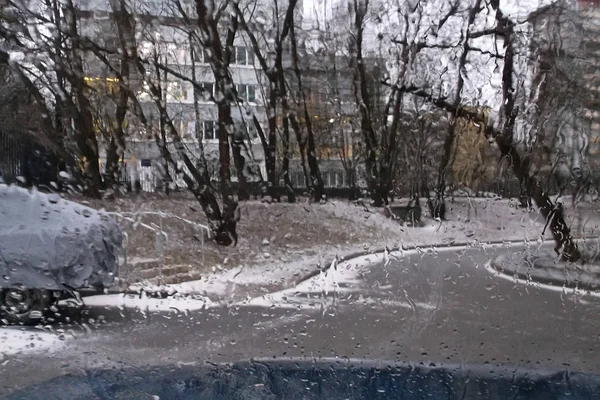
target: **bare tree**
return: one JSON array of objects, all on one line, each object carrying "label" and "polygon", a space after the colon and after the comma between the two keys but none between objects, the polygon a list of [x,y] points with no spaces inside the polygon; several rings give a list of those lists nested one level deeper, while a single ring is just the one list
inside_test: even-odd
[{"label": "bare tree", "polygon": [[26,2],[19,1],[11,2],[13,12],[11,17],[3,22],[3,36],[8,39],[12,52],[17,52],[23,56],[11,63],[13,70],[33,93],[39,104],[46,104],[53,117],[47,114],[46,125],[56,131],[64,132],[64,146],[75,153],[78,163],[73,166],[78,167],[79,171],[73,171],[83,180],[85,193],[98,197],[104,185],[99,166],[99,145],[96,134],[93,111],[87,93],[89,88],[84,79],[86,73],[83,53],[87,44],[86,38],[82,37],[79,29],[76,8],[72,1],[61,2],[53,0],[46,0],[37,7]]},{"label": "bare tree", "polygon": [[[502,88],[499,108],[494,112],[497,117],[488,119],[483,113],[459,106],[456,102],[450,101],[444,96],[436,96],[430,89],[414,85],[402,85],[397,90],[424,98],[430,103],[455,116],[469,119],[486,126],[485,131],[487,136],[496,143],[503,158],[507,160],[512,170],[524,189],[533,199],[543,215],[547,219],[549,228],[555,240],[557,251],[561,251],[564,258],[573,261],[580,258],[580,253],[565,221],[561,205],[555,204],[531,170],[531,160],[521,151],[522,145],[517,127],[517,121],[525,118],[516,96],[523,91],[525,76],[518,51],[523,48],[522,37],[516,29],[518,25],[503,13],[498,2],[492,2],[490,6],[495,17],[495,23],[493,27],[477,31],[468,28],[470,39],[489,36],[501,44],[504,52],[491,54],[495,59],[502,59],[500,78]],[[474,46],[470,43],[469,48],[472,52]],[[460,81],[467,82],[462,77]]]},{"label": "bare tree", "polygon": [[[204,3],[197,5],[197,19],[193,20],[186,16],[177,18],[176,24],[190,26],[191,21],[197,24],[197,36],[201,45],[208,50],[211,69],[215,78],[217,91],[215,96],[218,108],[219,126],[218,132],[219,144],[219,165],[220,191],[223,207],[222,211],[217,198],[216,191],[208,180],[206,170],[198,167],[187,152],[179,131],[175,125],[167,107],[161,84],[161,72],[173,75],[181,79],[186,79],[196,86],[200,84],[165,65],[156,49],[152,51],[149,57],[144,57],[138,53],[134,18],[122,1],[114,0],[111,4],[113,13],[118,22],[117,26],[121,49],[127,59],[136,69],[138,76],[142,77],[148,89],[155,109],[158,113],[160,129],[155,131],[152,123],[132,86],[127,88],[134,112],[142,125],[152,132],[159,147],[163,149],[163,155],[170,166],[177,168],[178,164],[167,143],[167,139],[171,142],[176,155],[183,163],[182,177],[187,187],[199,201],[213,229],[217,243],[227,245],[238,242],[236,228],[239,217],[237,203],[232,194],[230,183],[230,150],[228,129],[232,127],[230,101],[234,98],[232,81],[227,67],[231,46],[222,46],[218,24],[219,10],[213,7],[210,12]],[[235,34],[234,29],[227,31],[227,43],[231,43]]]},{"label": "bare tree", "polygon": [[[306,158],[308,162],[308,171],[310,175],[307,180],[311,189],[313,199],[320,200],[323,194],[323,184],[315,154],[314,133],[309,121],[305,124],[306,140],[299,123],[295,108],[290,105],[289,98],[296,97],[303,106],[300,113],[307,114],[299,57],[298,37],[295,26],[299,3],[295,0],[290,0],[284,8],[278,1],[272,2],[272,8],[267,10],[262,9],[242,10],[238,3],[232,3],[251,44],[267,83],[266,91],[267,95],[268,136],[262,135],[263,129],[257,126],[265,152],[269,185],[273,188],[277,183],[276,168],[277,138],[281,137],[282,151],[282,172],[283,180],[288,192],[288,199],[294,200],[294,193],[291,182],[289,168],[291,151],[290,144],[290,129],[294,131],[298,143],[303,167]],[[294,72],[295,82],[291,84],[285,71],[290,67],[291,56],[291,68]],[[281,130],[278,124],[277,115],[281,115]],[[258,32],[263,32],[259,37]]]},{"label": "bare tree", "polygon": [[353,0],[354,21],[353,22],[349,45],[351,65],[353,72],[353,79],[354,95],[360,117],[360,125],[365,148],[365,163],[368,183],[374,205],[379,206],[383,205],[387,200],[387,194],[381,185],[380,172],[377,166],[377,156],[379,145],[373,123],[374,122],[372,100],[369,94],[368,88],[366,67],[364,61],[363,47],[364,43],[365,21],[366,16],[369,5],[369,0]]},{"label": "bare tree", "polygon": [[[388,203],[393,187],[397,159],[403,146],[398,140],[406,141],[403,119],[406,115],[406,91],[398,89],[416,78],[423,87],[440,79],[430,76],[436,72],[429,71],[428,65],[435,62],[435,57],[429,52],[458,47],[454,43],[429,38],[437,38],[437,33],[451,17],[458,13],[458,2],[450,3],[430,15],[426,11],[426,7],[417,1],[399,3],[393,7],[386,8],[381,11],[369,9],[370,5],[369,0],[354,0],[353,5],[354,19],[350,36],[350,57],[354,74],[355,99],[359,114],[365,147],[365,161],[372,200],[378,206]],[[384,20],[398,28],[392,32],[378,32],[377,37],[380,59],[388,64],[386,69],[376,64],[370,75],[364,53],[364,47],[373,48],[373,37],[368,44],[365,38],[367,31],[372,36],[373,27]],[[450,154],[453,138],[450,129],[446,140],[447,150],[441,160],[438,186],[445,186],[443,176],[447,168],[446,154]],[[460,105],[461,78],[458,78],[459,84],[455,91],[453,102]],[[436,17],[440,19],[436,28],[428,27],[422,22]],[[379,90],[370,90],[369,80],[384,83],[383,89],[379,84]],[[466,62],[466,49],[458,64]]]}]

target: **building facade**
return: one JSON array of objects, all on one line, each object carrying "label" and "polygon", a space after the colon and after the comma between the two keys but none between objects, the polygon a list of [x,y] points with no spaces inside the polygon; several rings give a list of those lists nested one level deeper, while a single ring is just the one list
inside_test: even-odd
[{"label": "building facade", "polygon": [[600,177],[597,172],[600,165],[600,116],[598,90],[600,86],[600,73],[598,67],[600,44],[600,14],[597,1],[578,1],[560,0],[540,9],[531,15],[531,44],[530,48],[531,60],[530,70],[532,99],[534,99],[537,111],[532,114],[532,124],[537,133],[538,140],[543,150],[539,156],[544,165],[548,165],[557,181],[557,185],[579,187]]},{"label": "building facade", "polygon": [[[136,11],[136,38],[139,54],[157,58],[165,68],[149,77],[153,84],[161,87],[168,113],[184,144],[187,152],[194,161],[204,156],[213,179],[218,179],[218,96],[223,96],[215,89],[215,80],[207,52],[187,26],[186,17],[194,18],[194,6],[182,11],[173,9],[173,2],[144,0],[131,9]],[[352,105],[351,78],[347,65],[339,56],[331,55],[333,63],[328,63],[323,54],[314,53],[306,44],[307,31],[303,30],[303,1],[298,1],[294,24],[297,28],[301,75],[304,80],[304,99],[297,90],[295,73],[293,69],[289,43],[284,47],[283,64],[289,85],[289,103],[293,105],[303,130],[307,127],[302,103],[306,100],[311,121],[316,137],[321,170],[326,186],[342,187],[347,185],[346,169],[342,157],[351,158],[354,144],[350,120],[354,109]],[[228,68],[238,99],[230,104],[233,126],[229,127],[230,139],[242,143],[247,172],[246,177],[250,180],[262,180],[267,176],[264,147],[259,138],[254,118],[266,133],[269,119],[266,104],[269,93],[269,84],[248,36],[239,25],[230,50],[231,56]],[[182,180],[177,178],[177,169],[167,167],[153,134],[144,128],[129,126],[124,161],[127,166],[128,180],[140,179],[144,190],[156,190],[166,175],[178,185],[183,185]],[[84,35],[102,39],[108,47],[118,45],[112,10],[108,2],[80,0],[80,26]],[[283,19],[283,15],[276,15],[272,1],[249,2],[255,7],[247,19],[251,29],[255,29],[262,53],[268,61],[272,62],[273,44],[268,41],[274,18]],[[160,130],[160,118],[146,78],[138,75],[134,78],[138,97],[155,130]],[[292,132],[291,172],[293,185],[300,187],[306,186],[295,136]],[[95,68],[91,60],[88,64],[89,78],[105,77],[111,80],[111,74]],[[279,14],[285,13],[287,1],[279,3]],[[222,25],[223,42],[227,32],[227,22]],[[236,182],[236,171],[232,167],[232,180]],[[105,163],[106,155],[102,152],[101,163]],[[282,123],[282,115],[278,115],[279,128]]]}]

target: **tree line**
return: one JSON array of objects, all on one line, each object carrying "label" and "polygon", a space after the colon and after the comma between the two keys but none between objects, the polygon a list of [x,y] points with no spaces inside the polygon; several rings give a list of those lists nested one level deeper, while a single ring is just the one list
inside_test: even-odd
[{"label": "tree line", "polygon": [[[128,144],[132,138],[151,140],[160,148],[163,174],[178,173],[205,212],[218,243],[228,245],[237,242],[238,202],[249,198],[248,165],[254,141],[261,145],[266,175],[258,174],[268,196],[278,197],[281,180],[289,201],[295,201],[295,189],[290,177],[290,164],[297,156],[313,201],[321,201],[325,192],[319,156],[324,135],[347,174],[347,184],[358,191],[359,169],[364,168],[368,193],[374,206],[387,206],[399,185],[408,186],[415,202],[426,196],[433,217],[443,219],[447,190],[457,152],[461,124],[467,124],[490,143],[497,155],[492,161],[480,156],[478,165],[494,163],[510,171],[547,220],[559,250],[571,261],[581,257],[559,206],[552,198],[538,171],[549,170],[548,176],[560,175],[558,165],[568,165],[563,187],[574,180],[580,185],[588,167],[585,152],[587,132],[581,125],[582,115],[598,101],[582,77],[587,54],[580,54],[585,31],[563,22],[584,18],[561,0],[529,12],[525,16],[515,15],[499,0],[475,0],[389,1],[349,0],[334,19],[311,26],[303,19],[302,3],[295,0],[248,1],[238,0],[173,0],[159,4],[140,1],[110,0],[105,8],[89,8],[72,0],[45,0],[35,4],[22,0],[5,1],[0,18],[2,66],[4,89],[15,83],[29,95],[28,109],[36,110],[36,126],[23,128],[63,161],[90,197],[117,189]],[[191,88],[194,152],[178,119],[181,109],[173,106],[178,89],[170,86],[174,80]],[[218,179],[214,180],[203,131],[205,102],[213,104],[217,147],[215,156]],[[251,104],[249,92],[240,93],[238,44],[244,43],[244,57],[256,77],[259,106]],[[551,91],[559,85],[575,89],[558,99]],[[97,162],[103,150],[106,159],[103,172]],[[238,182],[232,185],[232,170]]]}]

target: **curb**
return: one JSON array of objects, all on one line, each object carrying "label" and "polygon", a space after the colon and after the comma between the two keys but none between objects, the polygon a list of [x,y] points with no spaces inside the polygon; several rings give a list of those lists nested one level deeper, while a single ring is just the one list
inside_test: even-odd
[{"label": "curb", "polygon": [[[364,256],[369,255],[382,253],[386,250],[390,252],[403,251],[409,251],[419,249],[444,249],[464,247],[475,244],[473,242],[454,242],[449,243],[426,245],[418,245],[398,246],[391,248],[384,247],[373,250],[366,250],[353,252],[345,255],[338,259],[338,262],[347,262],[353,259]],[[325,268],[317,268],[294,280],[291,285],[295,286],[304,281],[312,278],[323,272],[327,271],[331,265],[330,261]],[[524,243],[526,242],[523,240],[504,240],[500,241],[477,242],[480,244],[485,245],[513,244]]]},{"label": "curb", "polygon": [[[466,247],[476,244],[483,245],[483,246],[509,244],[509,245],[525,243],[525,239],[517,240],[482,241],[460,242],[454,242],[437,244],[396,246],[392,248],[382,247],[374,249],[355,251],[344,255],[337,259],[338,263],[347,262],[359,257],[378,254],[385,252],[386,250],[390,252],[404,251],[408,251],[420,249],[448,249]],[[143,290],[148,297],[157,298],[163,298],[170,297],[177,292],[172,293],[166,290],[159,290],[147,291],[142,289],[138,290],[111,288],[106,291],[106,294],[140,295]],[[302,275],[290,281],[286,286],[295,286],[302,282],[312,278],[330,269],[333,259],[322,267],[317,267],[313,270]],[[600,237],[585,238],[575,237],[574,240],[598,240]],[[490,263],[490,267],[496,271],[506,276],[511,276],[497,269]]]},{"label": "curb", "polygon": [[[390,249],[386,247],[373,250],[366,250],[353,252],[345,255],[338,259],[338,262],[347,262],[355,258],[373,254],[377,254],[382,253],[386,250],[390,252],[415,250],[419,248],[424,249],[434,248],[441,249],[445,249],[459,247],[465,247],[474,244],[473,242],[454,242],[448,243],[426,245],[397,246]],[[330,261],[325,268],[318,268],[301,276],[293,281],[291,285],[295,286],[304,281],[312,278],[319,274],[319,273],[327,271],[331,265]],[[508,240],[496,241],[478,242],[479,244],[486,245],[513,244],[525,243],[525,240],[521,239],[519,240]],[[579,241],[583,239],[586,240],[596,240],[600,239],[600,236],[587,238],[579,237],[574,237],[574,240]]]},{"label": "curb", "polygon": [[585,278],[590,274],[583,271],[572,271],[574,276],[570,279],[567,273],[563,278],[554,278],[546,276],[541,276],[537,274],[531,274],[499,267],[493,262],[489,263],[489,267],[499,274],[507,277],[514,278],[527,282],[532,282],[554,287],[575,290],[580,290],[592,292],[597,291],[600,287],[600,279],[596,279],[597,284],[588,284],[589,278]]},{"label": "curb", "polygon": [[[506,277],[517,279],[527,282],[533,282],[553,287],[564,288],[575,290],[596,291],[600,288],[600,274],[593,272],[586,268],[586,264],[571,263],[570,265],[564,261],[564,266],[554,266],[548,267],[548,263],[538,261],[533,263],[531,267],[520,268],[524,266],[524,261],[518,264],[514,263],[514,268],[507,267],[495,260],[491,260],[488,265],[490,269]],[[592,237],[585,240],[598,240],[598,237]],[[597,267],[599,265],[587,264]],[[577,241],[583,238],[576,238]]]}]

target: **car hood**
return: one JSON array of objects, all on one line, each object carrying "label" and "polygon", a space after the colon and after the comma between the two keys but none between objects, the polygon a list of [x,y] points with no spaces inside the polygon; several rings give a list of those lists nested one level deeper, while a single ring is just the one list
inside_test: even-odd
[{"label": "car hood", "polygon": [[9,395],[7,399],[61,399],[124,398],[197,399],[274,399],[278,398],[327,399],[431,399],[445,400],[470,398],[485,399],[561,399],[565,398],[594,399],[600,389],[600,376],[574,372],[518,369],[488,365],[430,365],[364,360],[334,359],[289,359],[283,360],[263,359],[224,365],[171,365],[163,367],[87,370],[84,374],[63,376]]},{"label": "car hood", "polygon": [[79,288],[89,286],[109,286],[114,280],[118,266],[117,250],[122,246],[122,233],[115,221],[105,213],[62,198],[55,194],[46,194],[17,187],[0,184],[0,273],[3,277],[0,287],[19,286],[29,288],[61,289],[66,285],[73,288]]}]

